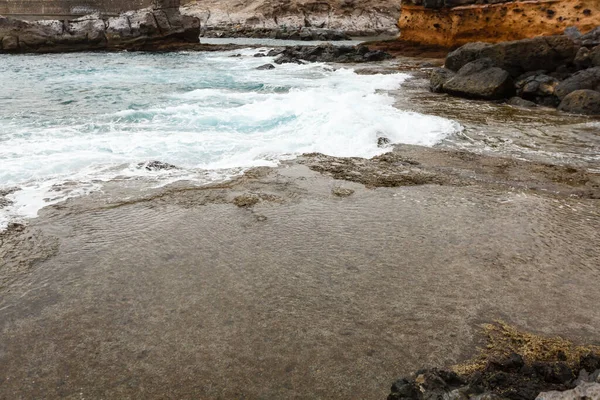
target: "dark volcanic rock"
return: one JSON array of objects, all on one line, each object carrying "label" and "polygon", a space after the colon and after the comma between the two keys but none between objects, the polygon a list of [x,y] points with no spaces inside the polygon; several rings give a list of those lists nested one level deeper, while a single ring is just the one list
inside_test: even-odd
[{"label": "dark volcanic rock", "polygon": [[431,71],[430,77],[430,90],[434,92],[443,92],[443,85],[449,80],[455,76],[454,72],[448,69],[444,68],[436,68]]},{"label": "dark volcanic rock", "polygon": [[583,70],[578,72],[563,81],[556,87],[555,92],[556,96],[560,99],[562,99],[570,93],[579,90],[587,89],[592,90],[600,90],[600,67],[596,67]]},{"label": "dark volcanic rock", "polygon": [[559,82],[556,78],[543,74],[535,74],[519,80],[515,83],[517,96],[519,96],[524,99],[543,105],[556,107],[558,105],[559,101],[555,94],[555,90],[559,83]]},{"label": "dark volcanic rock", "polygon": [[446,67],[454,71],[458,70],[471,61],[482,58],[490,58],[496,66],[506,70],[514,77],[520,76],[523,72],[543,69],[552,72],[561,66],[573,63],[579,47],[575,41],[565,35],[555,36],[541,37],[516,41],[498,43],[492,45],[478,42],[465,45],[450,53],[446,60]]},{"label": "dark volcanic rock", "polygon": [[255,68],[258,70],[270,70],[275,69],[275,66],[271,64],[265,64]]},{"label": "dark volcanic rock", "polygon": [[583,46],[586,46],[590,47],[600,45],[600,26],[594,29],[581,37],[581,42]]},{"label": "dark volcanic rock", "polygon": [[535,362],[530,365],[526,364],[521,355],[514,353],[502,359],[491,361],[481,370],[473,372],[466,376],[459,376],[451,371],[436,369],[429,369],[417,371],[414,375],[400,379],[392,385],[388,400],[408,399],[417,400],[433,399],[440,400],[465,400],[469,399],[488,400],[533,400],[542,392],[550,390],[565,391],[575,387],[573,371],[563,362]]},{"label": "dark volcanic rock", "polygon": [[591,373],[597,370],[600,370],[600,356],[597,355],[592,353],[591,353],[581,356],[580,361],[580,368],[587,371],[589,373]]},{"label": "dark volcanic rock", "polygon": [[471,98],[488,99],[492,100],[510,97],[514,92],[514,88],[511,77],[508,72],[500,68],[491,66],[492,64],[490,60],[483,59],[471,62],[462,67],[455,76],[443,84],[442,91],[457,96]]},{"label": "dark volcanic rock", "polygon": [[483,50],[492,46],[492,45],[488,43],[476,42],[468,43],[449,53],[447,56],[445,63],[445,67],[450,70],[456,72],[465,65],[479,58],[481,58],[481,54]]},{"label": "dark volcanic rock", "polygon": [[559,106],[558,109],[562,111],[580,114],[593,115],[600,115],[600,92],[592,90],[577,90],[570,93],[564,97]]},{"label": "dark volcanic rock", "polygon": [[589,53],[590,64],[596,67],[600,67],[600,45],[592,49]]},{"label": "dark volcanic rock", "polygon": [[284,50],[274,62],[278,64],[289,63],[298,63],[302,60],[313,62],[327,62],[350,63],[358,63],[380,61],[391,58],[391,55],[382,51],[371,51],[365,46],[351,47],[353,46],[335,46],[327,44],[316,46],[301,46],[289,47]]},{"label": "dark volcanic rock", "polygon": [[97,50],[152,50],[168,44],[199,43],[200,23],[198,18],[181,15],[178,8],[148,8],[140,10],[127,12],[115,17],[107,18],[95,14],[68,21],[47,21],[27,22],[8,18],[0,17],[0,32],[1,44],[0,53],[35,52],[63,52]]}]

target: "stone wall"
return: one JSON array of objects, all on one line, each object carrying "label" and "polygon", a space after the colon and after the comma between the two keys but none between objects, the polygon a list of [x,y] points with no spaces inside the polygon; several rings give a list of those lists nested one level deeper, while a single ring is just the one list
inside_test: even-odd
[{"label": "stone wall", "polygon": [[456,47],[472,41],[498,42],[515,40],[543,35],[553,35],[562,33],[568,26],[577,26],[584,34],[600,24],[600,0],[541,0],[519,1],[493,0],[411,0],[403,3],[399,24],[402,40],[447,47]]},{"label": "stone wall", "polygon": [[160,8],[168,8],[174,5],[179,5],[180,0],[0,0],[0,15],[31,19],[52,19],[64,17],[66,18],[98,12],[106,14],[117,14],[121,12],[148,7],[156,3],[160,3]]}]

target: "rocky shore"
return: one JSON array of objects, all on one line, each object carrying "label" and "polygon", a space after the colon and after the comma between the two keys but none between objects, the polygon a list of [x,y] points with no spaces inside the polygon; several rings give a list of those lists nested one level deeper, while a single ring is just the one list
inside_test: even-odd
[{"label": "rocky shore", "polygon": [[388,400],[421,400],[425,399],[478,400],[571,400],[600,398],[600,346],[576,346],[571,342],[562,338],[548,338],[521,331],[502,322],[496,322],[484,325],[484,331],[487,338],[487,345],[474,360],[456,366],[452,369],[424,369],[416,372],[410,376],[397,380],[392,386]]},{"label": "rocky shore", "polygon": [[571,28],[563,35],[543,37],[493,44],[478,42],[466,44],[447,55],[444,68],[435,69],[431,75],[431,90],[469,98],[492,100],[505,100],[514,105],[529,107],[537,105],[556,107],[560,110],[568,112],[593,115],[600,115],[600,26],[583,36],[577,29]]},{"label": "rocky shore", "polygon": [[0,17],[0,53],[36,53],[108,50],[143,50],[154,51],[176,49],[199,43],[200,23],[198,18],[180,14],[178,3],[159,2],[153,7],[124,13],[116,17],[105,17],[99,14],[91,15],[68,21],[59,21],[47,20],[30,22]]}]

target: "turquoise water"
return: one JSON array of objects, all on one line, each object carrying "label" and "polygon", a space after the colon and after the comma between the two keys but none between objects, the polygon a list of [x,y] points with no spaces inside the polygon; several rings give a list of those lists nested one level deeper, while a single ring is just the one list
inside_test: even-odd
[{"label": "turquoise water", "polygon": [[[200,183],[229,177],[248,167],[275,164],[280,160],[305,152],[319,152],[341,156],[372,156],[383,152],[377,145],[377,136],[384,135],[393,142],[432,145],[460,129],[459,124],[446,119],[398,110],[392,106],[394,100],[385,90],[397,89],[408,76],[402,73],[387,75],[357,75],[350,69],[334,69],[324,64],[282,65],[271,71],[256,70],[257,66],[274,61],[268,57],[253,57],[257,49],[230,52],[150,54],[142,53],[95,53],[47,55],[1,56],[0,68],[0,189],[19,189],[7,197],[13,203],[0,210],[0,226],[15,218],[35,216],[41,206],[102,188],[102,182],[118,179],[147,179],[154,185],[163,185],[180,179]],[[149,171],[137,164],[153,160],[170,163],[180,168],[174,170]]]}]

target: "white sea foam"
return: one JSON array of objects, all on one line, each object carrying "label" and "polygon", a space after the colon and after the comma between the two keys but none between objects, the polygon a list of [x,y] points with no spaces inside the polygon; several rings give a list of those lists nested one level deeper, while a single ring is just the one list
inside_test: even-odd
[{"label": "white sea foam", "polygon": [[[0,188],[16,187],[20,189],[6,197],[13,203],[0,210],[0,227],[15,218],[36,216],[39,209],[45,205],[102,188],[101,182],[113,179],[149,178],[158,186],[181,179],[203,182],[230,176],[231,172],[254,166],[276,165],[278,160],[307,152],[321,152],[329,155],[371,157],[381,153],[376,138],[382,135],[397,143],[432,145],[462,128],[455,122],[437,117],[402,111],[393,107],[394,99],[384,91],[399,88],[408,77],[404,74],[374,75],[357,75],[350,69],[333,70],[324,64],[284,65],[270,71],[258,71],[255,67],[273,60],[267,57],[251,57],[257,50],[241,50],[242,57],[231,58],[232,52],[205,54],[192,53],[173,55],[81,55],[74,67],[64,68],[73,57],[60,58],[49,56],[11,58],[8,67],[0,67],[0,84],[8,89],[0,99]],[[136,165],[147,160],[158,160],[176,165],[181,169],[164,171],[149,171]]]}]

